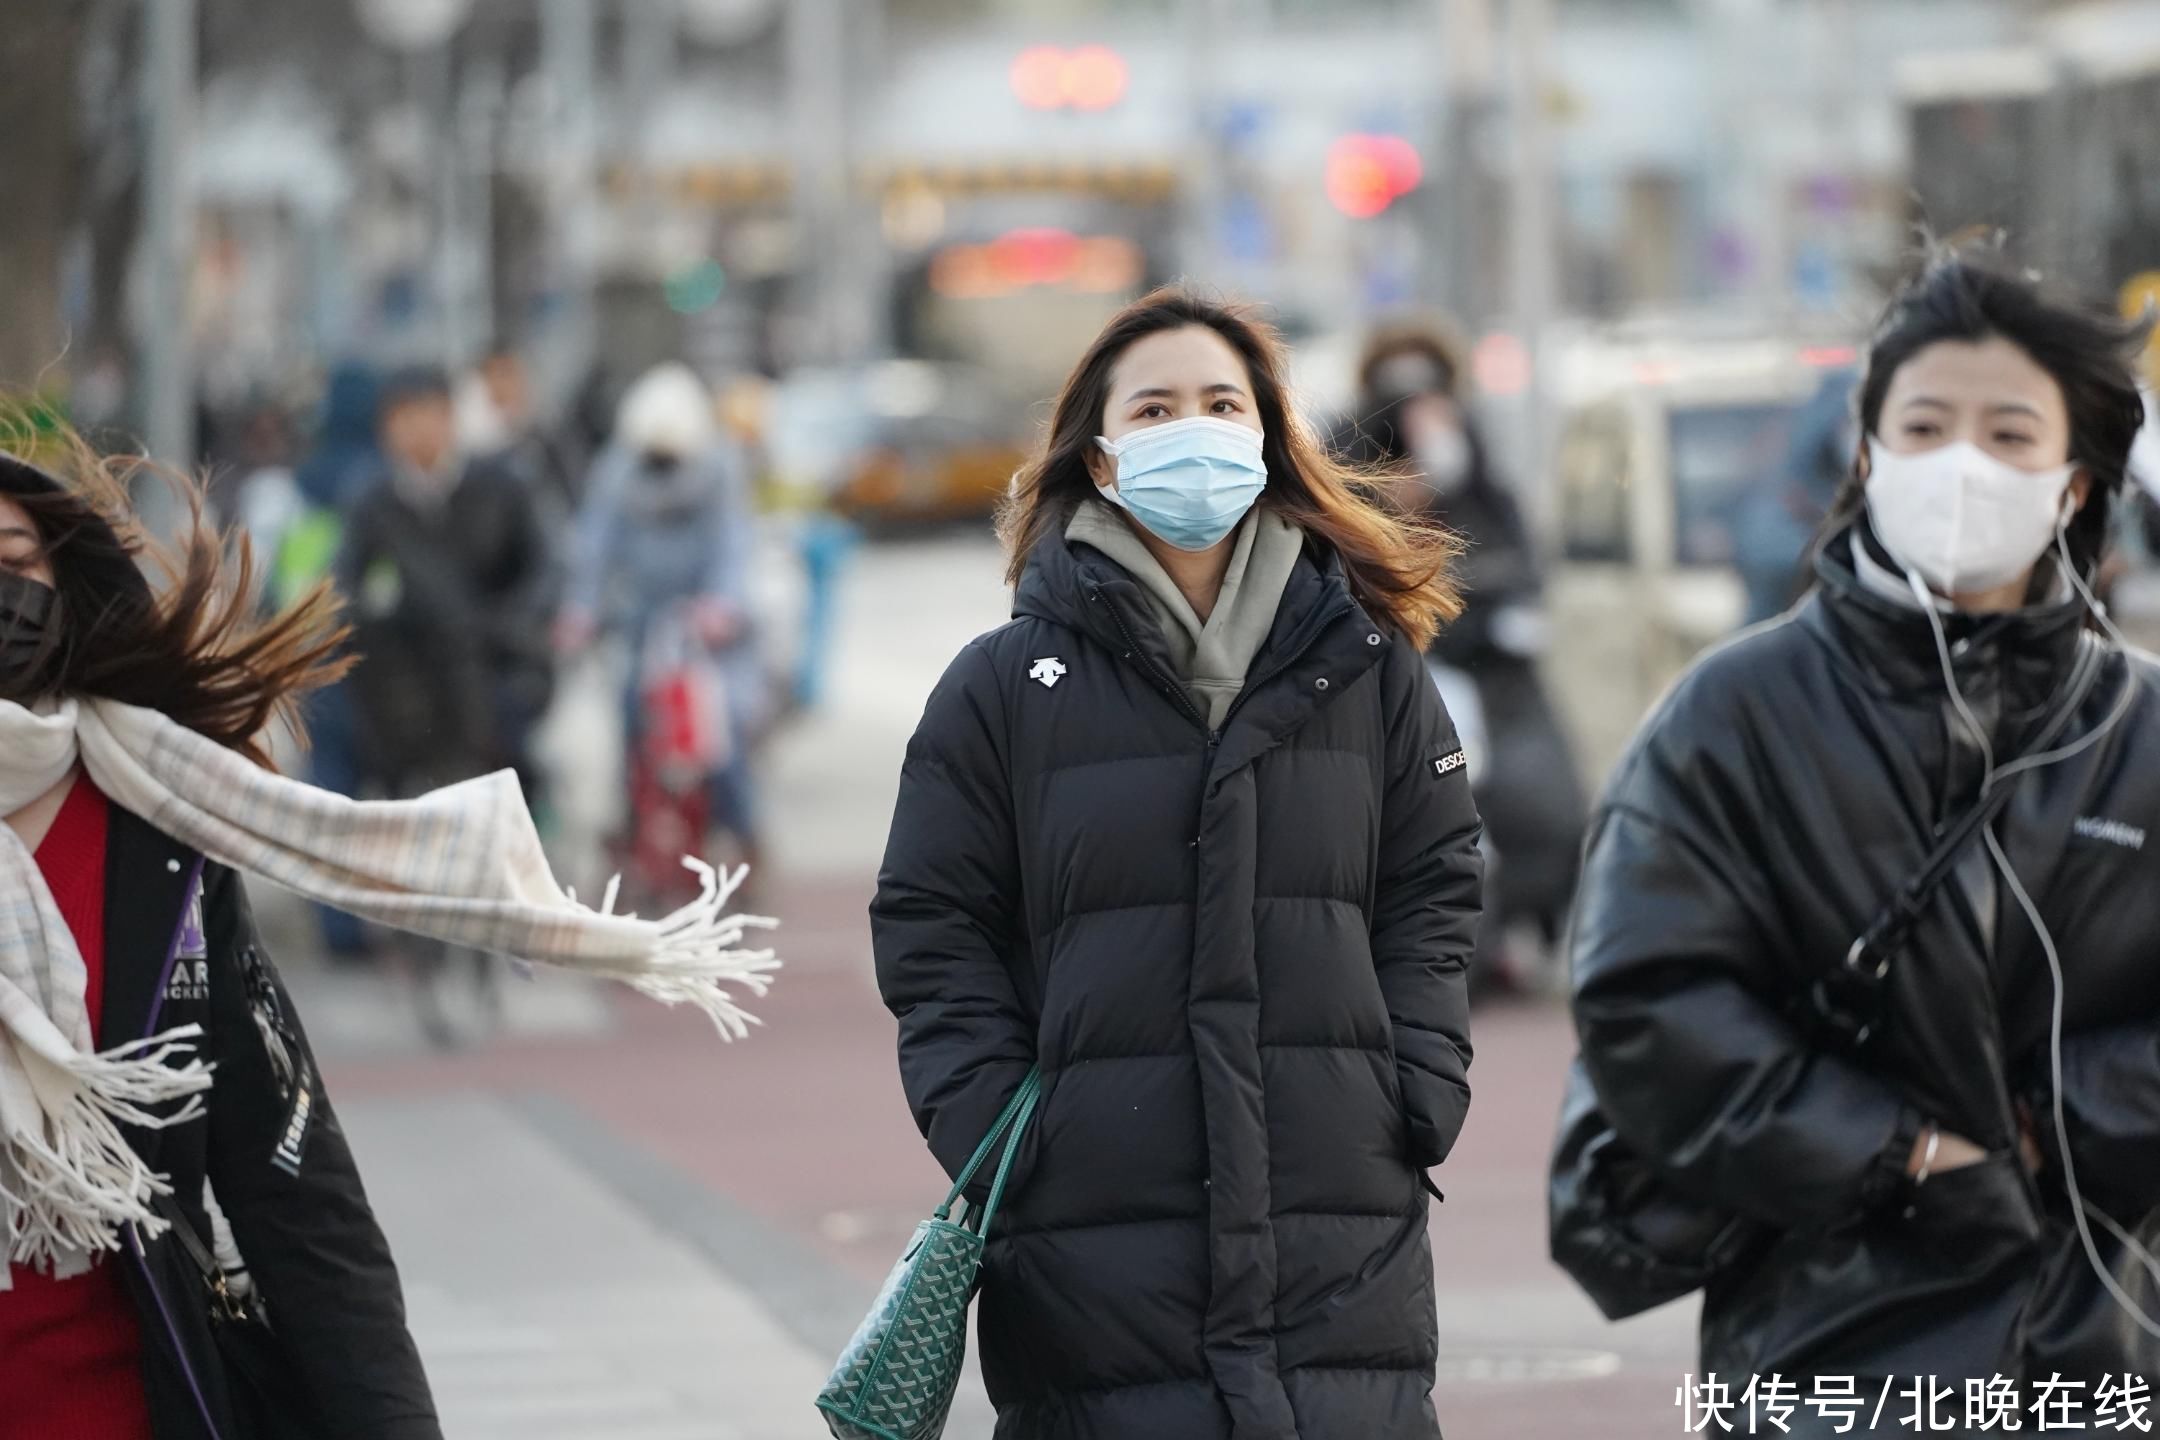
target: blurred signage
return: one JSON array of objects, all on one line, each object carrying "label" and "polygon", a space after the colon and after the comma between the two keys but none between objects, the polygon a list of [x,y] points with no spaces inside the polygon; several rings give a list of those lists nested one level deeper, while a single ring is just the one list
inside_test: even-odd
[{"label": "blurred signage", "polygon": [[1397,200],[1416,189],[1422,179],[1422,161],[1414,145],[1400,136],[1380,134],[1352,134],[1339,137],[1330,147],[1326,161],[1325,188],[1331,203],[1345,215],[1361,219],[1379,216]]},{"label": "blurred signage", "polygon": [[1042,111],[1065,110],[1100,112],[1113,108],[1124,99],[1130,79],[1127,63],[1119,53],[1103,45],[1089,45],[1070,50],[1055,46],[1043,45],[1026,48],[1013,62],[1009,78],[1014,95],[1028,108]]},{"label": "blurred signage", "polygon": [[999,298],[1035,288],[1054,288],[1083,293],[1117,293],[1135,288],[1145,272],[1144,254],[1135,242],[1124,236],[1081,236],[1059,228],[1031,228],[1011,231],[985,244],[960,244],[944,247],[931,261],[929,279],[932,290],[941,297],[961,299]]},{"label": "blurred signage", "polygon": [[471,0],[360,0],[359,12],[366,29],[377,41],[393,48],[411,51],[426,50],[442,45],[462,26],[471,7]]}]

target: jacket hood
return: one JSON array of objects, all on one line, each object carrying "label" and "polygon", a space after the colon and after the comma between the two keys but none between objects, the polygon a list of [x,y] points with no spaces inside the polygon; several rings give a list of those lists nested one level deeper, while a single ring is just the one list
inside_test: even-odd
[{"label": "jacket hood", "polygon": [[686,364],[670,363],[655,367],[639,379],[625,395],[620,408],[616,433],[621,444],[636,453],[665,455],[684,461],[711,446],[717,430],[712,393]]},{"label": "jacket hood", "polygon": [[[1925,614],[1877,594],[1859,579],[1853,547],[1864,544],[1885,566],[1893,564],[1862,518],[1830,537],[1819,549],[1814,563],[1818,585],[1815,600],[1803,610],[1803,620],[1844,640],[1888,694],[1939,693],[1944,686],[1933,627]],[[2015,711],[2044,707],[2072,664],[2087,614],[2082,598],[2064,600],[1997,614],[1945,613],[1940,617],[1951,648],[1954,673],[1969,697],[1986,694],[1995,686]]]}]

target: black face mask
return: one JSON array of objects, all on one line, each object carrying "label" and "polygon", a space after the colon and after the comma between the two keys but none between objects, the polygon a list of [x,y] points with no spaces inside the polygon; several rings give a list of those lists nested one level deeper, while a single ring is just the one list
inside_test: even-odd
[{"label": "black face mask", "polygon": [[48,629],[58,596],[54,588],[10,572],[0,571],[0,695],[13,690],[25,677],[31,665],[49,650]]}]

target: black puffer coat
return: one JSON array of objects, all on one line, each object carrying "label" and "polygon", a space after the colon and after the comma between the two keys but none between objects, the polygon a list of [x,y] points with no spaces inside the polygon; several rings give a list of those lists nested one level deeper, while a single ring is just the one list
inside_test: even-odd
[{"label": "black puffer coat", "polygon": [[[1826,547],[1817,590],[1793,617],[1726,645],[1685,676],[1624,760],[1595,822],[1575,923],[1575,1009],[1587,1066],[1615,1128],[1682,1185],[1773,1226],[1769,1247],[1705,1297],[1702,1365],[1721,1374],[2082,1378],[2160,1371],[2160,1349],[2112,1304],[2081,1253],[2051,1132],[2037,1179],[2015,1158],[2020,1101],[2045,1121],[2053,1102],[2048,1043],[2053,986],[2040,943],[2008,889],[1971,863],[1941,889],[1891,978],[1887,1028],[1856,1057],[1811,1038],[1799,1001],[1811,978],[1834,966],[1932,847],[1934,831],[1974,803],[1981,762],[1954,722],[1927,617],[1861,587],[1850,531]],[[2160,674],[2148,657],[2109,654],[2064,738],[2091,735],[2129,690],[2131,708],[2115,730],[2073,759],[2022,777],[1995,829],[2056,939],[2068,978],[2066,1069],[2070,1142],[2087,1198],[2151,1244],[2160,1189],[2160,848],[2147,838],[2160,813]],[[1993,617],[1947,617],[1961,684],[2007,760],[2042,723],[2084,643],[2076,603]],[[1925,1121],[1975,1141],[1992,1158],[1913,1187],[1904,1169]],[[2147,1312],[2160,1317],[2160,1292],[2097,1223],[2101,1251]]]},{"label": "black puffer coat", "polygon": [[[215,1076],[205,1119],[160,1130],[129,1129],[129,1140],[165,1176],[199,1237],[213,1233],[200,1199],[207,1176],[276,1327],[279,1348],[321,1440],[441,1440],[429,1387],[406,1323],[398,1275],[291,1001],[263,950],[240,879],[117,806],[111,812],[106,875],[106,991],[98,1044],[105,1050],[179,1025],[201,1025],[203,1054]],[[142,1328],[144,1384],[156,1440],[239,1440],[202,1277],[171,1233],[146,1241],[130,1230],[120,1273]]]},{"label": "black puffer coat", "polygon": [[1432,1437],[1436,1318],[1423,1171],[1446,1158],[1468,1107],[1466,965],[1478,916],[1479,830],[1451,727],[1415,650],[1384,635],[1353,600],[1337,563],[1300,560],[1248,685],[1217,736],[1210,734],[1171,676],[1136,583],[1100,553],[1052,538],[1033,557],[1010,625],[969,645],[945,675],[910,746],[873,917],[879,985],[900,1022],[901,1078],[933,1152],[956,1173],[1032,1062],[1043,1067],[1045,1096],[989,1250],[979,1321],[983,1366],[1004,1436],[1032,1440],[1388,1440]]}]

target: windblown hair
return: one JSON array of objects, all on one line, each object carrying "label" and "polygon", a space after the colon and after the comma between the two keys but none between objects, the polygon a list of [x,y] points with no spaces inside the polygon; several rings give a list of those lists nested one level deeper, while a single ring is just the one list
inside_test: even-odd
[{"label": "windblown hair", "polygon": [[1115,316],[1079,361],[1058,397],[1043,450],[1017,474],[999,517],[999,532],[1008,550],[1008,583],[1017,584],[1036,546],[1062,530],[1081,501],[1098,493],[1086,462],[1103,427],[1113,368],[1132,344],[1153,334],[1196,326],[1213,330],[1239,355],[1249,374],[1262,427],[1268,482],[1260,501],[1341,556],[1353,594],[1373,618],[1423,647],[1463,606],[1450,574],[1462,543],[1443,527],[1398,512],[1378,498],[1387,476],[1365,472],[1328,454],[1296,416],[1286,396],[1282,344],[1271,328],[1243,308],[1219,304],[1172,286],[1146,295]]},{"label": "windblown hair", "polygon": [[[257,565],[245,535],[222,535],[206,520],[203,484],[135,457],[102,457],[71,431],[29,426],[18,413],[0,418],[0,494],[28,513],[56,579],[57,600],[45,643],[26,670],[0,678],[0,698],[25,703],[61,696],[99,697],[151,709],[269,768],[268,731],[278,722],[300,739],[299,698],[342,677],[353,661],[336,653],[346,637],[335,593],[325,582],[281,613],[259,618]],[[170,543],[148,536],[130,498],[135,483],[164,483],[179,502],[184,521]]]},{"label": "windblown hair", "polygon": [[[1937,248],[1925,270],[1894,297],[1872,340],[1857,402],[1862,437],[1875,436],[1895,373],[1917,353],[1939,342],[1977,342],[1999,337],[2020,348],[2058,383],[2065,399],[2070,431],[2070,460],[2084,467],[2093,482],[2090,498],[2070,524],[2066,539],[2073,564],[2088,574],[2097,565],[2107,542],[2112,504],[2124,487],[2129,453],[2146,413],[2137,383],[2136,358],[2151,327],[2148,320],[2123,320],[2114,312],[2053,291],[2031,273],[2017,271],[1992,247],[1966,241]],[[1865,505],[1866,475],[1858,463],[1834,502],[1824,534],[1835,533],[1861,514]]]}]

